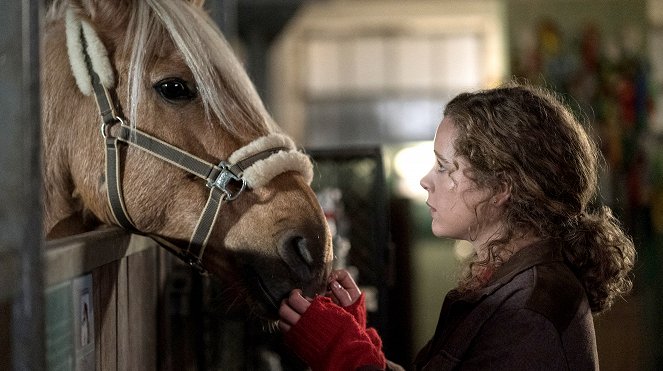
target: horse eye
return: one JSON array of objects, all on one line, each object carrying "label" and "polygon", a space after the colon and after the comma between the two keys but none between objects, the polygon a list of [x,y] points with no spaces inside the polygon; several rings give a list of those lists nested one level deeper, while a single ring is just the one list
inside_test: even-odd
[{"label": "horse eye", "polygon": [[172,102],[179,102],[193,100],[196,95],[195,90],[191,89],[185,81],[178,79],[166,79],[160,81],[154,85],[155,90],[166,100]]}]

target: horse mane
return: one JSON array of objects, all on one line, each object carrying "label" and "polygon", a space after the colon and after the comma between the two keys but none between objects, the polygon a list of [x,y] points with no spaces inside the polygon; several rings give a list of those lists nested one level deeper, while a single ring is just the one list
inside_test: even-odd
[{"label": "horse mane", "polygon": [[[143,93],[142,82],[152,59],[164,47],[164,42],[170,39],[192,73],[209,122],[218,122],[224,130],[237,137],[246,139],[279,131],[263,104],[247,74],[218,28],[200,6],[193,6],[185,1],[132,0],[133,9],[128,9],[128,22],[123,45],[118,46],[118,51],[129,58],[127,93],[128,101],[125,106],[130,124],[134,126],[137,121],[137,114]],[[55,0],[50,7],[46,17],[47,21],[62,18],[69,4],[67,0]],[[94,26],[94,19],[89,22]]]}]

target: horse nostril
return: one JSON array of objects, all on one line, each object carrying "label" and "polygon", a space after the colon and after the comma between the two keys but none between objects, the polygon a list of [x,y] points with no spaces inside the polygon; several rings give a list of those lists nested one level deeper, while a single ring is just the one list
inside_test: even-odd
[{"label": "horse nostril", "polygon": [[308,248],[307,240],[302,237],[294,237],[293,240],[293,245],[296,246],[296,251],[299,255],[299,257],[303,260],[306,265],[311,266],[313,263],[313,258]]},{"label": "horse nostril", "polygon": [[307,281],[311,279],[313,275],[311,269],[314,264],[314,259],[310,250],[309,242],[306,238],[299,235],[293,235],[283,239],[278,249],[279,250],[279,254],[284,261],[300,280]]}]

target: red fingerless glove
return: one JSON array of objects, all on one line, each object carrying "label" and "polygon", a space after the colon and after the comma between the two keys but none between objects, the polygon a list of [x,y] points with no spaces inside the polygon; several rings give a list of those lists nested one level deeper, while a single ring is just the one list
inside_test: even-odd
[{"label": "red fingerless glove", "polygon": [[365,295],[363,292],[358,299],[352,304],[348,306],[342,308],[352,315],[362,329],[365,329],[367,334],[371,340],[371,341],[378,349],[382,349],[382,341],[377,332],[374,328],[366,328],[367,320],[367,314],[365,304]]},{"label": "red fingerless glove", "polygon": [[361,293],[360,297],[352,304],[348,306],[342,308],[352,315],[362,329],[366,328],[367,321],[367,317],[365,303],[365,294]]},{"label": "red fingerless glove", "polygon": [[371,338],[350,313],[332,302],[329,297],[317,296],[298,321],[284,336],[284,341],[315,371],[342,371],[355,370],[363,366],[376,366],[383,370],[386,366],[386,360],[381,349],[374,344]]}]

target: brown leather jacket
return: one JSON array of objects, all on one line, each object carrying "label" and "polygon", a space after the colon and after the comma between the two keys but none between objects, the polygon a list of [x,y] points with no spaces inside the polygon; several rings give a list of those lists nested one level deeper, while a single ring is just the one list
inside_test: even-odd
[{"label": "brown leather jacket", "polygon": [[[519,251],[497,270],[485,288],[475,292],[462,295],[453,290],[447,294],[442,307],[435,335],[416,357],[413,368],[419,370],[598,370],[598,359],[592,315],[583,287],[563,261],[559,247],[549,242],[538,242]],[[400,366],[389,363],[389,369],[402,370]]]}]

